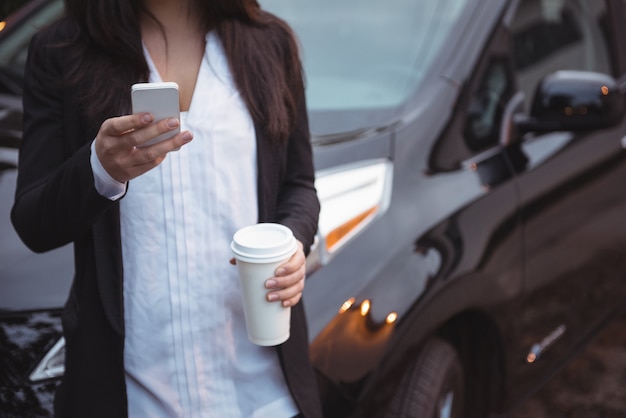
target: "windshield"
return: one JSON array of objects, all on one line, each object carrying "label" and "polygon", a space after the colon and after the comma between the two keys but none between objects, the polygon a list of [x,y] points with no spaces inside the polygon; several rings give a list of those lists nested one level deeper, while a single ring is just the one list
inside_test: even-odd
[{"label": "windshield", "polygon": [[305,69],[307,85],[307,103],[310,111],[351,110],[394,107],[403,103],[420,83],[457,23],[468,0],[304,0],[262,0],[263,7],[287,21],[295,31],[302,46],[302,58]]}]

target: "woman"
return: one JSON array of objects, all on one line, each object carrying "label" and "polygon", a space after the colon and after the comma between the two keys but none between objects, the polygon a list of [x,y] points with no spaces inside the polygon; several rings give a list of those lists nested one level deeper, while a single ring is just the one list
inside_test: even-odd
[{"label": "woman", "polygon": [[[66,347],[66,371],[55,400],[55,414],[60,417],[284,417],[321,417],[314,374],[308,359],[308,338],[301,298],[304,281],[305,258],[314,237],[319,209],[315,191],[300,63],[294,38],[285,23],[261,9],[255,0],[66,0],[66,18],[36,35],[31,43],[24,88],[24,135],[20,153],[20,168],[12,220],[23,241],[33,250],[43,252],[73,241],[75,249],[75,279],[62,317]],[[230,264],[229,242],[235,230],[254,222],[277,222],[292,228],[301,248],[266,281],[268,301],[293,307],[290,340],[277,347],[258,347],[247,341],[235,269]],[[176,81],[180,89],[181,118],[154,122],[151,114],[130,114],[130,86],[144,81]],[[180,133],[156,145],[140,147],[150,139],[180,127]]]}]

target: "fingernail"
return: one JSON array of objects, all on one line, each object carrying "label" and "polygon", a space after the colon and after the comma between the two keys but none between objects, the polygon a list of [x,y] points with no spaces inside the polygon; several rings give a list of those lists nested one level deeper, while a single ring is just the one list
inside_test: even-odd
[{"label": "fingernail", "polygon": [[150,123],[153,119],[153,116],[150,114],[144,114],[142,117],[142,122],[146,123]]},{"label": "fingernail", "polygon": [[167,121],[167,127],[170,128],[176,128],[179,124],[179,123],[178,119],[174,118],[169,118]]},{"label": "fingernail", "polygon": [[266,288],[273,288],[277,286],[277,281],[272,279],[268,279],[265,284]]},{"label": "fingernail", "polygon": [[268,301],[272,302],[278,300],[278,295],[276,294],[269,294],[268,297]]},{"label": "fingernail", "polygon": [[190,132],[184,132],[182,138],[184,142],[190,142],[192,140],[192,136]]},{"label": "fingernail", "polygon": [[275,275],[278,276],[280,276],[284,274],[286,270],[284,269],[286,268],[279,268],[275,271]]}]

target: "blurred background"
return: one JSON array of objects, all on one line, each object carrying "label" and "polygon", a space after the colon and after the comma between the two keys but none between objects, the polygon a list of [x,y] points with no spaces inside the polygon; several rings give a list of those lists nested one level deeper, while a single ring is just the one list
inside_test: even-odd
[{"label": "blurred background", "polygon": [[25,1],[23,0],[2,0],[0,3],[0,20],[3,20],[5,18],[14,10]]}]

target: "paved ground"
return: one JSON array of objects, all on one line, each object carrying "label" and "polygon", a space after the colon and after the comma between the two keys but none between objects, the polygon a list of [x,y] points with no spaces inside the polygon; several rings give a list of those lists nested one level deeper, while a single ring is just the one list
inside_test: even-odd
[{"label": "paved ground", "polygon": [[512,418],[626,418],[626,315],[606,328],[581,355],[574,360],[556,377],[552,380],[539,392],[517,413]]}]

